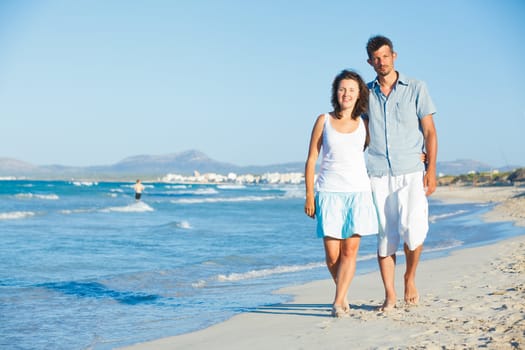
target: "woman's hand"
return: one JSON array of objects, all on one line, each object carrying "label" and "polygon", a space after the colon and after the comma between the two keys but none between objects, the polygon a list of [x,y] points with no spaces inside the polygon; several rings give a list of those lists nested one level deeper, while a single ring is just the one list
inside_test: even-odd
[{"label": "woman's hand", "polygon": [[306,215],[312,218],[312,219],[315,218],[315,201],[313,197],[307,196],[305,203],[304,210]]}]

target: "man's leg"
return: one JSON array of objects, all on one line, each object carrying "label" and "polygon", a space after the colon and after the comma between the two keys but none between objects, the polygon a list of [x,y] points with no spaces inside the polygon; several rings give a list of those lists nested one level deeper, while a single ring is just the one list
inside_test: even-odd
[{"label": "man's leg", "polygon": [[395,285],[394,281],[395,275],[396,255],[394,253],[393,255],[382,257],[378,255],[378,261],[380,269],[382,279],[385,291],[385,300],[383,304],[379,309],[382,311],[387,311],[395,307],[396,301],[396,296]]},{"label": "man's leg", "polygon": [[402,212],[404,216],[401,220],[402,225],[405,229],[404,240],[404,250],[406,258],[406,269],[404,277],[404,300],[409,305],[416,305],[419,301],[419,295],[415,281],[417,268],[423,248],[423,244],[428,231],[428,202],[423,185],[423,173],[418,172],[405,175],[406,180],[408,184],[402,200],[400,202],[403,208]]},{"label": "man's leg", "polygon": [[400,241],[400,237],[398,231],[398,209],[397,198],[393,190],[392,178],[388,176],[382,177],[371,177],[371,183],[376,207],[378,211],[378,219],[380,227],[380,232],[378,235],[378,262],[385,291],[385,301],[379,309],[385,311],[395,307],[396,301],[396,294],[394,282],[395,279],[396,251]]},{"label": "man's leg", "polygon": [[423,249],[423,244],[419,245],[415,250],[411,251],[405,242],[404,248],[406,259],[406,271],[404,277],[404,282],[405,286],[404,297],[405,302],[410,305],[414,305],[418,304],[419,300],[419,294],[415,284],[416,270],[420,259],[421,253]]}]

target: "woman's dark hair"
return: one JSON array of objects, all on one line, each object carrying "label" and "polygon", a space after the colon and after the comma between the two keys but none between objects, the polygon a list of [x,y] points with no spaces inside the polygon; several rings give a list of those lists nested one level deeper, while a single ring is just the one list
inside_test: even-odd
[{"label": "woman's dark hair", "polygon": [[337,94],[339,87],[341,81],[347,79],[356,81],[358,85],[359,89],[359,95],[358,99],[355,104],[354,108],[352,112],[352,119],[356,119],[362,114],[367,112],[368,107],[369,95],[369,91],[367,86],[363,80],[360,75],[353,71],[349,70],[344,70],[336,76],[332,84],[332,93],[331,102],[335,113],[337,117],[341,110],[338,100]]},{"label": "woman's dark hair", "polygon": [[381,47],[385,45],[389,47],[393,53],[394,51],[393,44],[391,40],[388,38],[384,36],[380,35],[375,35],[377,36],[372,37],[368,40],[366,48],[367,50],[368,57],[371,58],[374,52],[381,48]]}]

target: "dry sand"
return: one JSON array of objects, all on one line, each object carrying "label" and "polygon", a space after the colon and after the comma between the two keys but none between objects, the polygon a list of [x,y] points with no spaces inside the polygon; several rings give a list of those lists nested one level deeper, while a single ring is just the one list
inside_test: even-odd
[{"label": "dry sand", "polygon": [[[294,302],[263,307],[238,315],[227,321],[196,332],[135,345],[126,349],[294,349],[517,349],[525,349],[525,228],[524,235],[491,245],[459,250],[444,258],[422,261],[419,266],[417,279],[421,300],[417,307],[407,307],[398,298],[398,308],[385,313],[376,311],[376,307],[382,303],[383,292],[379,272],[356,276],[350,288],[349,299],[353,310],[349,318],[337,319],[330,317],[330,302],[334,292],[333,282],[329,279],[283,289],[278,293],[293,294]],[[525,189],[510,187],[475,188],[457,187],[439,187],[435,195],[435,199],[460,202],[498,202],[496,209],[487,215],[487,219],[502,221],[511,220],[523,225],[525,210],[525,196],[518,197]],[[403,296],[402,279],[404,264],[396,267],[396,285],[398,296]]]}]

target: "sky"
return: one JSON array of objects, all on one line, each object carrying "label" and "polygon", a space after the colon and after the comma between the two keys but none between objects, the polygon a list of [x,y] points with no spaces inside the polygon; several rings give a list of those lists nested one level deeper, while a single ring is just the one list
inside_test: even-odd
[{"label": "sky", "polygon": [[438,161],[473,159],[495,166],[525,165],[525,68],[525,2],[521,0],[366,1],[198,0],[149,1],[109,0],[50,1],[0,0],[0,157],[12,158],[38,165],[57,164],[71,166],[110,165],[134,155],[164,155],[196,149],[216,160],[243,166],[305,161],[313,123],[319,114],[331,111],[330,96],[332,79],[343,69],[354,69],[368,82],[376,76],[366,61],[366,41],[373,35],[382,34],[392,39],[397,56],[396,69],[408,76],[425,81],[438,111],[434,118],[438,134]]}]

